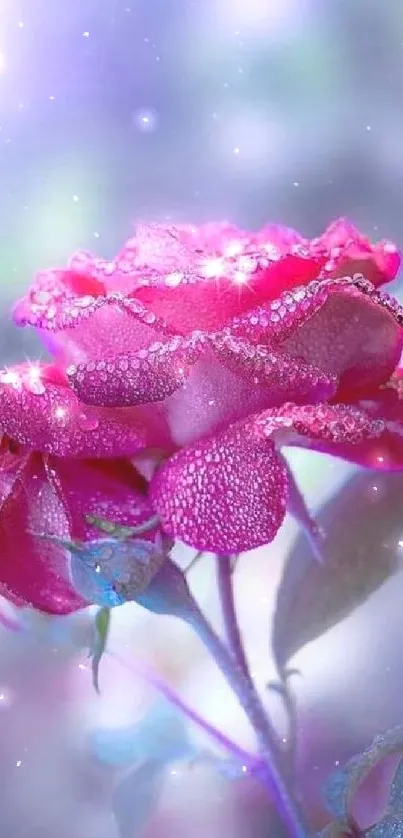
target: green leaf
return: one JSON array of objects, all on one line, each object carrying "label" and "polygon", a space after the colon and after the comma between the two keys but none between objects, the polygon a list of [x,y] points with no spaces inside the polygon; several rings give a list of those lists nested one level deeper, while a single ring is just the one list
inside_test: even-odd
[{"label": "green leaf", "polygon": [[135,526],[124,526],[96,515],[85,515],[85,520],[97,529],[110,535],[117,539],[125,539],[135,537],[150,532],[158,527],[159,523],[158,516],[153,516],[150,518]]},{"label": "green leaf", "polygon": [[97,612],[94,623],[95,635],[93,647],[91,652],[92,664],[93,685],[97,693],[99,693],[99,668],[102,657],[105,651],[108,639],[110,627],[110,617],[111,615],[110,608],[104,607]]},{"label": "green leaf", "polygon": [[126,538],[132,536],[133,528],[121,525],[103,518],[99,516],[87,514],[85,517],[86,522],[90,524],[100,531],[108,534],[116,538]]},{"label": "green leaf", "polygon": [[318,563],[312,547],[303,534],[297,538],[288,558],[278,592],[272,634],[272,646],[279,672],[283,673],[293,655],[306,644],[319,636],[348,616],[401,567],[400,549],[398,543],[402,535],[403,474],[377,474],[360,473],[352,478],[344,488],[318,513],[317,522],[325,534],[322,550],[323,564]]}]

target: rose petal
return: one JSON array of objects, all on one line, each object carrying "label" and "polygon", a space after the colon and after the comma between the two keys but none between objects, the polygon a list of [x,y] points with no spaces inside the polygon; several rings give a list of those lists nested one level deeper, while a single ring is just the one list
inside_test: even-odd
[{"label": "rose petal", "polygon": [[399,372],[388,385],[372,392],[371,396],[354,404],[323,404],[299,406],[287,404],[280,408],[266,412],[252,420],[252,424],[260,439],[262,431],[270,440],[275,439],[278,445],[300,446],[332,455],[364,467],[381,471],[403,470],[403,374]]},{"label": "rose petal", "polygon": [[372,286],[357,279],[357,285],[342,281],[327,287],[328,296],[323,305],[285,339],[280,344],[283,350],[338,376],[340,381],[338,393],[339,398],[347,399],[388,380],[399,360],[403,346],[402,314],[399,306],[391,304],[390,298],[375,291]]},{"label": "rose petal", "polygon": [[398,369],[390,381],[384,386],[375,390],[358,403],[360,408],[366,412],[372,419],[378,419],[384,421],[385,432],[376,440],[363,443],[354,453],[354,461],[369,468],[382,471],[403,470],[403,369]]},{"label": "rose petal", "polygon": [[328,260],[324,269],[324,273],[333,276],[342,276],[346,274],[362,273],[374,286],[378,286],[394,279],[399,269],[401,261],[400,253],[394,244],[386,239],[374,244],[366,237],[361,234],[348,219],[340,218],[332,223],[318,239],[312,241],[311,245],[314,251],[328,253]]},{"label": "rose petal", "polygon": [[302,360],[264,346],[255,346],[225,333],[218,333],[211,341],[218,355],[230,369],[246,377],[251,386],[266,385],[269,389],[268,406],[280,404],[285,401],[302,402],[315,402],[330,398],[336,392],[337,384],[337,379],[335,375],[324,372],[319,368],[306,363]]},{"label": "rose petal", "polygon": [[210,340],[215,352],[206,352],[192,369],[184,385],[164,401],[162,406],[175,444],[181,446],[190,444],[199,438],[223,430],[230,424],[268,407],[280,405],[286,400],[315,402],[331,397],[336,389],[336,378],[302,361],[264,347],[255,347],[225,334],[217,334]]},{"label": "rose petal", "polygon": [[58,546],[37,537],[36,533],[48,532],[62,537],[68,535],[69,530],[67,517],[62,503],[46,479],[44,468],[40,455],[33,455],[22,460],[3,453],[0,462],[0,488],[1,496],[0,519],[0,547],[1,555],[0,578],[0,593],[18,605],[30,605],[43,611],[58,614],[67,614],[87,604],[77,593],[69,582],[66,566],[65,552]]},{"label": "rose petal", "polygon": [[239,370],[234,372],[220,360],[211,348],[196,362],[183,386],[166,399],[161,406],[168,425],[173,442],[178,446],[188,445],[203,436],[209,435],[225,428],[230,424],[255,412],[262,410],[271,404],[269,386],[254,385],[247,376],[239,374]]},{"label": "rose petal", "polygon": [[7,435],[29,449],[65,456],[80,457],[112,457],[129,456],[148,446],[171,446],[164,418],[158,411],[145,408],[96,408],[82,405],[68,385],[50,379],[48,367],[25,365],[0,372],[0,428]]},{"label": "rose petal", "polygon": [[270,257],[259,252],[246,253],[242,257],[205,259],[198,269],[199,275],[189,279],[179,276],[173,287],[172,274],[164,278],[167,287],[144,287],[136,289],[136,297],[158,317],[163,317],[171,328],[183,334],[188,334],[196,329],[207,331],[219,329],[232,319],[264,301],[276,299],[284,290],[310,282],[319,272],[325,261],[322,257],[312,257],[309,252],[295,245],[295,252],[285,254],[270,262]]},{"label": "rose petal", "polygon": [[385,430],[385,423],[377,418],[373,419],[365,412],[352,405],[322,403],[314,405],[298,405],[287,403],[278,408],[268,410],[246,421],[245,432],[253,434],[257,441],[265,439],[275,441],[276,445],[301,445],[315,450],[332,452],[332,445],[354,446],[369,439],[378,439]]},{"label": "rose petal", "polygon": [[178,336],[164,342],[152,343],[148,348],[119,355],[107,365],[93,362],[67,368],[67,373],[73,388],[81,400],[87,404],[114,406],[130,406],[161,401],[183,385],[187,378],[191,369],[206,348],[206,338],[199,332],[187,338]]},{"label": "rose petal", "polygon": [[351,406],[325,404],[302,406],[287,404],[279,408],[268,410],[234,426],[220,435],[205,439],[172,456],[156,473],[150,485],[150,499],[168,535],[182,540],[196,549],[220,553],[245,551],[262,545],[273,539],[284,517],[287,492],[287,470],[276,448],[285,445],[300,445],[340,456],[348,455],[364,441],[380,439],[385,425]]},{"label": "rose petal", "polygon": [[85,541],[101,537],[102,534],[98,528],[88,522],[86,516],[104,519],[118,525],[131,527],[139,525],[152,517],[153,512],[146,495],[146,484],[129,462],[124,460],[76,460],[47,457],[45,463],[47,479],[62,500],[67,511],[70,525],[69,533],[72,538]]},{"label": "rose petal", "polygon": [[320,282],[314,281],[304,286],[300,286],[285,292],[275,299],[258,306],[235,318],[221,331],[232,335],[256,345],[277,346],[310,318],[315,312],[319,311],[328,298],[331,287],[326,281]]},{"label": "rose petal", "polygon": [[158,224],[138,224],[136,230],[135,236],[129,239],[117,257],[117,266],[123,262],[138,267],[153,269],[161,275],[168,273],[172,270],[180,270],[184,271],[193,268],[197,255],[197,247],[192,237],[186,236],[181,228],[173,225],[166,226]]},{"label": "rose petal", "polygon": [[[117,293],[96,296],[89,294],[82,296],[72,295],[70,289],[66,292],[66,283],[71,280],[71,272],[51,272],[48,281],[49,290],[44,291],[42,285],[35,286],[28,297],[20,301],[14,309],[14,319],[18,326],[30,325],[38,329],[43,340],[48,349],[67,363],[87,362],[96,359],[113,359],[117,354],[125,352],[130,346],[140,349],[165,335],[172,335],[164,322],[160,321],[154,313],[148,310],[138,301]],[[56,277],[52,286],[52,276]]]},{"label": "rose petal", "polygon": [[133,467],[127,461],[75,461],[49,457],[45,464],[47,478],[68,511],[69,531],[72,539],[82,545],[81,551],[70,553],[70,575],[75,587],[87,600],[103,605],[112,603],[101,600],[103,593],[106,598],[112,589],[105,584],[113,577],[122,597],[125,580],[123,570],[128,573],[132,561],[132,570],[127,598],[132,598],[135,582],[139,590],[144,588],[164,560],[163,544],[159,538],[159,547],[155,546],[156,528],[142,535],[140,543],[151,546],[147,555],[143,552],[144,561],[138,564],[139,552],[134,541],[127,542],[127,549],[113,551],[110,566],[101,567],[101,578],[97,579],[95,564],[101,564],[102,545],[106,546],[105,535],[94,525],[88,523],[88,516],[104,519],[122,527],[135,527],[152,519],[153,511],[145,494],[146,486]]},{"label": "rose petal", "polygon": [[3,451],[0,463],[0,549],[2,559],[0,569],[0,592],[19,605],[29,605],[50,613],[64,614],[85,606],[88,602],[77,593],[72,581],[70,559],[67,551],[54,542],[52,538],[88,540],[101,537],[100,531],[86,522],[86,514],[100,515],[123,525],[136,526],[151,517],[152,511],[142,491],[144,487],[134,469],[126,461],[71,461],[49,456],[45,461],[37,454],[22,458]]},{"label": "rose petal", "polygon": [[272,253],[274,247],[278,252],[282,254],[289,252],[297,245],[306,248],[310,245],[309,240],[302,236],[299,232],[292,228],[282,225],[271,223],[262,228],[258,233],[253,236],[253,240],[258,244],[264,246],[268,253]]},{"label": "rose petal", "polygon": [[233,320],[225,331],[233,336],[249,342],[278,348],[282,351],[340,377],[339,396],[344,399],[375,385],[385,382],[394,370],[401,354],[403,342],[403,309],[392,297],[378,291],[358,275],[353,278],[345,277],[341,279],[311,283],[307,286],[289,291],[276,300]]},{"label": "rose petal", "polygon": [[237,553],[257,547],[272,540],[284,518],[287,480],[285,468],[273,448],[264,450],[238,428],[234,427],[224,434],[204,440],[174,455],[157,472],[150,485],[150,498],[156,512],[160,515],[165,532],[171,537],[180,539],[196,549],[220,553],[232,552]]}]

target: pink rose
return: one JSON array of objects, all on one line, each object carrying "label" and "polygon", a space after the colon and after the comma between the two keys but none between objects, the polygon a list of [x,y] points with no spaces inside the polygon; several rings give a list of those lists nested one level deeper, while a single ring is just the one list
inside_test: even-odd
[{"label": "pink rose", "polygon": [[[59,366],[38,370],[33,387],[29,386],[31,371],[8,371],[0,382],[0,419],[4,434],[25,451],[42,452],[41,463],[57,457],[62,471],[76,457],[130,457],[152,450],[160,462],[142,502],[157,513],[166,534],[196,548],[221,553],[245,551],[271,541],[282,522],[289,499],[295,512],[296,490],[280,449],[283,444],[295,444],[328,452],[377,469],[403,467],[402,420],[399,374],[392,378],[403,350],[403,313],[397,302],[378,289],[395,276],[401,260],[395,247],[385,240],[374,246],[343,219],[331,225],[322,236],[310,242],[288,228],[270,225],[257,234],[244,233],[229,225],[173,228],[142,227],[111,263],[81,252],[73,257],[67,269],[40,273],[26,297],[15,306],[16,323],[36,326]],[[86,511],[96,490],[88,484],[81,494]],[[101,514],[118,520],[119,502]],[[15,375],[23,375],[23,386],[12,384]],[[61,410],[65,410],[66,427],[60,427]],[[101,462],[98,469],[112,467]],[[77,513],[72,495],[72,513]],[[22,584],[19,576],[13,590]]]},{"label": "pink rose", "polygon": [[[153,512],[146,495],[144,481],[127,459],[119,459],[148,443],[146,422],[125,418],[120,410],[118,422],[113,410],[106,408],[84,408],[70,388],[62,371],[49,365],[26,364],[0,372],[0,421],[3,435],[0,450],[0,545],[1,557],[0,592],[17,605],[31,605],[43,611],[64,614],[93,602],[104,604],[102,590],[93,585],[93,554],[84,557],[84,561],[69,561],[63,547],[45,536],[97,544],[102,533],[86,521],[86,515],[99,515],[122,525],[137,526],[152,518]],[[149,563],[136,581],[139,591],[149,582],[162,560],[161,550],[152,548]],[[152,545],[157,535],[155,530],[144,536]]]}]

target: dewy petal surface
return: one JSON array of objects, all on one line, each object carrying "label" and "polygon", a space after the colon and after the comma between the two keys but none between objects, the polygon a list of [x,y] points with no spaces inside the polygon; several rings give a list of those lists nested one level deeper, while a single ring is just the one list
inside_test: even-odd
[{"label": "dewy petal surface", "polygon": [[231,424],[265,408],[278,405],[289,399],[299,402],[313,402],[332,397],[337,389],[337,377],[323,372],[301,360],[277,351],[251,345],[228,334],[219,334],[211,338],[211,350],[205,353],[192,369],[184,385],[164,401],[162,407],[168,423],[173,442],[179,446],[187,445],[204,436],[223,430]]},{"label": "dewy petal surface", "polygon": [[283,350],[338,376],[340,381],[339,396],[343,398],[387,381],[399,361],[403,345],[402,315],[399,305],[395,310],[389,305],[387,295],[380,295],[369,286],[358,287],[346,283],[330,287],[328,297],[320,308],[281,343]]},{"label": "dewy petal surface", "polygon": [[87,604],[76,592],[69,581],[64,550],[56,545],[39,538],[36,534],[45,532],[62,537],[69,534],[69,526],[65,508],[46,478],[43,462],[40,455],[31,455],[23,459],[3,453],[0,462],[0,485],[1,495],[0,522],[0,548],[1,554],[0,577],[0,592],[17,605],[29,605],[46,612],[57,614],[67,614]]},{"label": "dewy petal surface", "polygon": [[275,299],[282,291],[310,281],[318,274],[324,262],[320,257],[312,257],[304,250],[300,253],[296,252],[283,255],[272,261],[267,257],[254,252],[243,257],[227,261],[220,258],[208,259],[198,268],[199,274],[191,277],[185,277],[179,281],[176,287],[146,286],[137,289],[136,296],[147,308],[159,317],[163,317],[171,328],[183,334],[188,334],[197,329],[208,331],[220,329],[232,318],[246,312],[260,303],[269,299]]},{"label": "dewy petal surface", "polygon": [[69,613],[88,604],[77,592],[73,584],[69,553],[53,541],[52,537],[85,541],[100,538],[101,532],[86,522],[85,516],[89,514],[101,516],[123,525],[134,526],[149,519],[152,513],[149,503],[144,495],[141,480],[129,463],[122,461],[74,461],[52,457],[43,458],[38,454],[21,457],[3,452],[0,463],[0,484],[1,496],[0,519],[0,591],[19,605],[30,605],[43,611],[56,614]]},{"label": "dewy petal surface", "polygon": [[245,551],[269,542],[273,539],[284,518],[287,480],[285,468],[273,448],[265,449],[252,441],[238,428],[233,428],[223,434],[204,440],[176,454],[161,467],[151,482],[150,499],[161,519],[163,528],[169,536],[180,539],[196,549],[221,553]]},{"label": "dewy petal surface", "polygon": [[350,456],[353,461],[373,469],[384,471],[401,470],[403,466],[403,369],[399,368],[387,384],[367,394],[365,398],[361,399],[357,404],[371,419],[384,421],[385,430],[379,439],[361,444]]},{"label": "dewy petal surface", "polygon": [[268,440],[270,444],[275,443],[277,447],[284,445],[301,445],[312,449],[333,453],[333,446],[354,446],[368,440],[379,439],[385,429],[385,423],[378,418],[372,418],[364,411],[352,405],[319,403],[315,405],[298,405],[287,403],[280,407],[266,411],[245,421],[245,431],[252,434],[257,441]]},{"label": "dewy petal surface", "polygon": [[401,262],[401,257],[399,251],[391,241],[384,239],[374,244],[365,236],[361,234],[355,226],[345,218],[340,218],[332,223],[318,239],[312,240],[311,247],[315,251],[328,253],[328,259],[324,270],[325,274],[333,276],[342,276],[346,274],[362,273],[373,285],[378,286],[394,279],[399,269]]},{"label": "dewy petal surface", "polygon": [[[108,376],[104,374],[105,365],[92,362],[67,368],[67,374],[74,390],[84,403],[114,406],[144,404],[162,401],[179,390],[177,401],[189,406],[190,390],[192,400],[200,402],[200,392],[193,392],[194,379],[199,380],[199,389],[205,390],[205,384],[197,373],[204,369],[211,389],[219,366],[223,381],[217,386],[214,400],[232,420],[242,417],[240,390],[244,387],[243,380],[248,383],[253,404],[270,406],[291,398],[296,401],[318,401],[335,394],[337,381],[336,376],[306,363],[301,358],[293,358],[285,353],[250,344],[225,332],[208,335],[197,332],[187,338],[177,336],[165,342],[154,343],[148,349],[118,357],[113,365],[108,363]],[[257,402],[253,397],[252,390],[259,390]],[[165,405],[169,412],[169,399]],[[193,374],[193,367],[200,361]]]},{"label": "dewy petal surface", "polygon": [[312,402],[319,401],[329,398],[337,391],[337,377],[332,373],[323,372],[320,368],[305,362],[303,359],[263,346],[255,346],[225,333],[218,334],[211,339],[215,351],[225,365],[248,380],[251,386],[266,385],[271,392],[267,402],[271,405],[280,404],[288,399],[297,402],[308,401]]},{"label": "dewy petal surface", "polygon": [[207,341],[203,334],[197,333],[187,338],[177,336],[165,341],[154,342],[146,349],[131,352],[130,349],[107,364],[100,362],[90,362],[68,367],[66,372],[73,388],[81,400],[87,404],[111,406],[130,406],[160,402],[184,384],[193,366],[206,349]]},{"label": "dewy petal surface", "polygon": [[[71,291],[83,278],[80,274],[69,271],[50,271],[38,278],[28,297],[18,302],[14,310],[14,320],[19,326],[30,325],[36,328],[47,348],[56,356],[68,363],[88,362],[94,359],[113,359],[117,354],[125,352],[128,347],[144,348],[163,335],[172,334],[165,323],[160,321],[154,313],[146,309],[139,300],[132,299],[122,293],[80,294]],[[72,283],[72,276],[77,278],[77,283]]]},{"label": "dewy petal surface", "polygon": [[302,405],[288,404],[263,412],[238,423],[222,434],[205,439],[174,455],[157,472],[151,483],[150,500],[161,518],[163,527],[170,537],[179,538],[196,549],[220,553],[246,551],[262,545],[273,539],[284,517],[288,490],[287,469],[277,449],[284,445],[300,445],[339,456],[354,451],[354,447],[369,440],[379,440],[384,430],[384,423],[351,406],[322,404]]},{"label": "dewy petal surface", "polygon": [[88,407],[81,404],[69,386],[52,367],[25,365],[0,372],[0,427],[2,432],[29,449],[69,457],[111,457],[130,456],[148,446],[170,444],[163,418],[155,411],[151,411],[146,408],[121,409]]},{"label": "dewy petal surface", "polygon": [[229,334],[253,344],[269,346],[314,365],[324,372],[338,376],[340,380],[339,394],[341,398],[387,381],[399,361],[403,344],[403,311],[397,301],[376,289],[360,276],[332,280],[316,281],[285,293],[277,300],[268,303],[232,321],[226,330]]}]

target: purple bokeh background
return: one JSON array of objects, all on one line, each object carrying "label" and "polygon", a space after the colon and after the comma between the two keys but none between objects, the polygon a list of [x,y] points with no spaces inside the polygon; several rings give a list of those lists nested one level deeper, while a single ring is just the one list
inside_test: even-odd
[{"label": "purple bokeh background", "polygon": [[[63,261],[80,246],[108,256],[118,248],[137,218],[176,222],[228,219],[251,228],[273,219],[315,236],[335,216],[346,214],[372,238],[391,237],[403,246],[403,111],[403,5],[390,0],[205,0],[0,0],[0,278],[1,312],[0,349],[2,364],[40,352],[33,334],[13,329],[7,318],[11,301],[22,292],[35,270]],[[114,787],[127,770],[96,759],[92,738],[95,730],[134,730],[154,695],[111,658],[103,663],[100,699],[93,693],[86,651],[87,624],[54,627],[28,616],[29,630],[14,636],[0,629],[0,838],[135,838],[135,827],[120,835],[111,809]],[[367,744],[375,732],[402,721],[401,689],[403,620],[401,608],[401,576],[397,576],[350,618],[294,658],[304,677],[297,684],[301,729],[300,775],[306,801],[317,826],[321,825],[320,785],[336,763]],[[111,645],[128,660],[139,655],[152,661],[200,711],[247,747],[254,743],[244,718],[197,643],[173,620],[151,617],[133,605],[116,614]],[[145,838],[222,838],[265,838],[274,834],[263,802],[250,780],[233,790],[207,768],[180,769],[169,776]],[[269,652],[269,625],[277,582],[296,530],[288,523],[273,545],[241,560],[237,578],[239,608],[254,675],[261,689],[275,673]],[[312,506],[319,506],[340,487],[352,471],[324,457],[294,453],[295,467]],[[369,563],[383,549],[399,551],[400,505],[391,513],[379,497],[380,542],[367,547]],[[213,618],[218,615],[212,568],[208,561],[191,576],[196,591]],[[281,709],[273,697],[269,703],[279,726],[283,723]],[[359,549],[360,531],[351,528],[351,551]],[[372,493],[373,480],[368,475],[357,491]],[[344,518],[340,511],[331,533],[335,540]],[[403,498],[403,480],[398,479],[395,493]],[[196,743],[209,744],[192,730]]]}]

